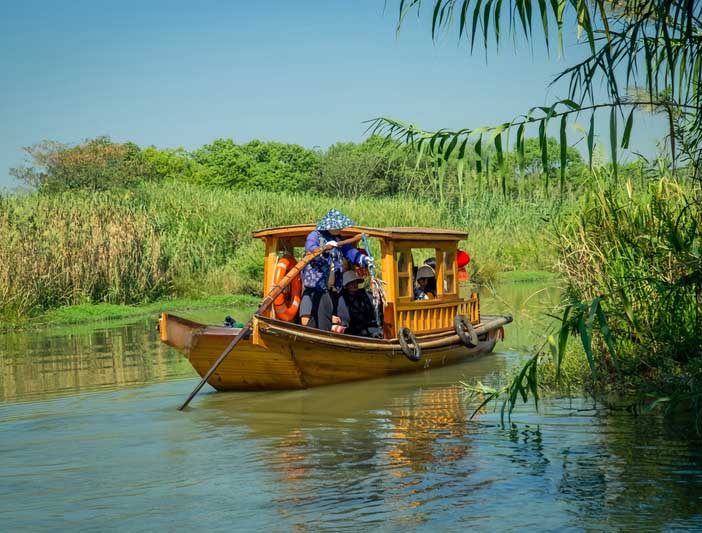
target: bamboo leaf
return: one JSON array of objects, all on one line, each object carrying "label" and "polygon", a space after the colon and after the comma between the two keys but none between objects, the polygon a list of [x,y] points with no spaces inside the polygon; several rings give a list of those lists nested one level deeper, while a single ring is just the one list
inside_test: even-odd
[{"label": "bamboo leaf", "polygon": [[592,374],[594,380],[597,380],[597,374],[592,351],[591,338],[591,330],[588,330],[584,314],[581,314],[578,320],[578,328],[582,344],[585,351]]},{"label": "bamboo leaf", "polygon": [[482,0],[477,0],[474,8],[472,21],[471,40],[471,51],[474,47],[474,44],[477,27],[477,25],[480,19],[480,11],[482,3]]},{"label": "bamboo leaf", "polygon": [[426,143],[421,140],[420,139],[416,162],[415,169],[418,169],[424,154]]},{"label": "bamboo leaf", "polygon": [[461,144],[457,157],[458,161],[457,166],[457,173],[459,180],[459,182],[462,181],[465,161],[465,153],[467,145],[469,140],[467,137]]},{"label": "bamboo leaf", "polygon": [[628,149],[629,145],[630,136],[633,124],[633,118],[634,110],[633,107],[628,117],[626,122],[622,139],[621,147],[624,149]]},{"label": "bamboo leaf", "polygon": [[433,40],[434,39],[436,38],[437,23],[437,20],[442,3],[441,1],[436,1],[433,13],[431,31]]},{"label": "bamboo leaf", "polygon": [[516,145],[520,170],[523,174],[525,167],[524,140],[524,124],[522,124],[518,127],[517,134]]},{"label": "bamboo leaf", "polygon": [[469,5],[469,0],[464,0],[461,11],[461,14],[459,24],[459,39],[461,38],[465,30],[466,26],[467,12]]},{"label": "bamboo leaf", "polygon": [[502,7],[503,0],[497,0],[493,16],[493,22],[495,37],[495,41],[499,49],[500,37],[500,15]]},{"label": "bamboo leaf", "polygon": [[444,159],[448,162],[449,159],[451,154],[455,148],[457,144],[458,140],[458,135],[454,135],[446,150],[444,157]]},{"label": "bamboo leaf", "polygon": [[600,330],[607,346],[615,369],[619,370],[619,363],[614,344],[614,340],[608,326],[604,312],[600,304],[596,309]]},{"label": "bamboo leaf", "polygon": [[610,112],[610,141],[611,157],[613,173],[615,180],[618,176],[617,149],[617,119],[616,114],[617,108],[613,106]]},{"label": "bamboo leaf", "polygon": [[483,28],[484,46],[487,50],[488,46],[489,24],[489,19],[490,17],[492,4],[493,0],[487,0],[484,7],[483,20]]},{"label": "bamboo leaf", "polygon": [[564,193],[565,173],[567,160],[567,141],[566,130],[567,114],[563,114],[561,118],[560,131],[560,191],[562,196]]},{"label": "bamboo leaf", "polygon": [[535,407],[538,411],[539,392],[538,394],[538,364],[537,366],[538,359],[535,359],[533,364],[530,367],[528,378],[528,384],[532,394],[534,398]]},{"label": "bamboo leaf", "polygon": [[590,171],[592,171],[592,167],[594,146],[594,130],[595,122],[594,111],[590,118],[590,122],[587,139],[588,156],[589,166]]},{"label": "bamboo leaf", "polygon": [[481,134],[474,147],[475,152],[478,156],[478,160],[476,162],[476,170],[478,174],[482,173],[482,164],[483,160],[482,153],[482,136]]},{"label": "bamboo leaf", "polygon": [[558,355],[556,369],[556,380],[560,381],[561,366],[565,356],[569,333],[568,317],[571,310],[571,306],[567,306],[561,320],[561,326],[558,337]]},{"label": "bamboo leaf", "polygon": [[550,51],[549,42],[548,13],[545,0],[538,0],[544,34],[545,41],[547,53]]},{"label": "bamboo leaf", "polygon": [[499,166],[502,167],[504,162],[504,156],[502,146],[502,138],[501,133],[494,138],[494,146],[495,146],[498,163]]},{"label": "bamboo leaf", "polygon": [[[555,339],[553,335],[549,335],[547,339],[549,349],[554,367],[558,370],[559,365],[558,356],[558,347]],[[558,375],[556,379],[558,380]]]},{"label": "bamboo leaf", "polygon": [[576,111],[580,111],[582,107],[572,100],[568,99],[564,99],[559,102],[569,107],[571,110]]},{"label": "bamboo leaf", "polygon": [[519,19],[522,25],[525,37],[529,38],[529,32],[527,26],[527,22],[525,10],[525,2],[529,0],[516,0],[516,5]]},{"label": "bamboo leaf", "polygon": [[547,138],[546,135],[546,120],[541,120],[539,127],[539,145],[541,150],[541,154],[542,170],[545,176],[545,186],[548,191],[549,178],[548,167]]}]

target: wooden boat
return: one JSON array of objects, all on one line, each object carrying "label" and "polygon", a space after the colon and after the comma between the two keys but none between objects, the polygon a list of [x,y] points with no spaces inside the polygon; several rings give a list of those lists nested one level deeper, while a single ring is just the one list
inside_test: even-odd
[{"label": "wooden boat", "polygon": [[[460,297],[456,260],[457,244],[468,235],[459,231],[409,227],[389,228],[350,227],[340,231],[344,239],[363,233],[379,244],[382,285],[385,298],[382,315],[382,338],[368,338],[318,330],[280,319],[272,308],[254,316],[251,335],[241,341],[210,377],[208,383],[219,391],[299,389],[348,381],[374,378],[453,364],[491,352],[504,334],[503,326],[513,321],[510,315],[481,315],[478,292],[473,292],[468,299]],[[200,376],[204,376],[240,330],[236,328],[206,325],[165,313],[159,323],[160,340],[184,353]],[[264,295],[273,287],[275,268],[283,255],[303,255],[306,236],[315,229],[315,225],[296,225],[261,230],[252,234],[265,242],[264,273]],[[437,296],[429,300],[413,300],[415,260],[422,252],[432,254],[436,259]]]}]

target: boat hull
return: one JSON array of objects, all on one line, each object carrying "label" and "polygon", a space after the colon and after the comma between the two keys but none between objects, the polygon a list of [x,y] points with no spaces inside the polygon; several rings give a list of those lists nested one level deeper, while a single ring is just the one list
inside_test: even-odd
[{"label": "boat hull", "polygon": [[[486,317],[482,324],[475,326],[480,340],[475,347],[465,347],[453,331],[417,337],[417,341],[422,350],[421,359],[415,363],[406,357],[397,340],[377,340],[325,332],[258,316],[254,322],[254,334],[242,340],[209,378],[208,383],[219,391],[282,390],[300,389],[349,381],[378,378],[395,374],[420,371],[461,362],[492,352],[504,325],[512,321],[510,316]],[[162,341],[183,352],[199,375],[204,376],[240,330],[232,328],[205,325],[168,314],[163,314],[159,326]]]}]

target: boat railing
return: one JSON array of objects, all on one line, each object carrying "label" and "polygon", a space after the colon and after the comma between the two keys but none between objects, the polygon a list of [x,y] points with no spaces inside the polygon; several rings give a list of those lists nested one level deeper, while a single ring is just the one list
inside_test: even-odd
[{"label": "boat railing", "polygon": [[446,300],[438,299],[427,301],[398,304],[395,309],[395,332],[406,326],[416,333],[427,333],[445,330],[454,329],[454,320],[457,315],[464,315],[474,324],[480,323],[479,294],[473,291],[469,300],[459,299]]}]

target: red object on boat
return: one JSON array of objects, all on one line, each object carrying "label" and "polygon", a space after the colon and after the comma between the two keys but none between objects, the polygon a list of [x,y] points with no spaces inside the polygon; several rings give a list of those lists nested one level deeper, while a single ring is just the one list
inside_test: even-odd
[{"label": "red object on boat", "polygon": [[457,265],[460,269],[461,268],[465,267],[470,261],[470,257],[468,253],[458,249],[457,254]]},{"label": "red object on boat", "polygon": [[[360,278],[364,278],[368,277],[369,273],[369,269],[365,267],[357,266],[357,265],[353,267],[356,273]],[[368,254],[366,250],[362,248],[358,248],[358,250],[362,255],[367,256],[368,256]]]}]

